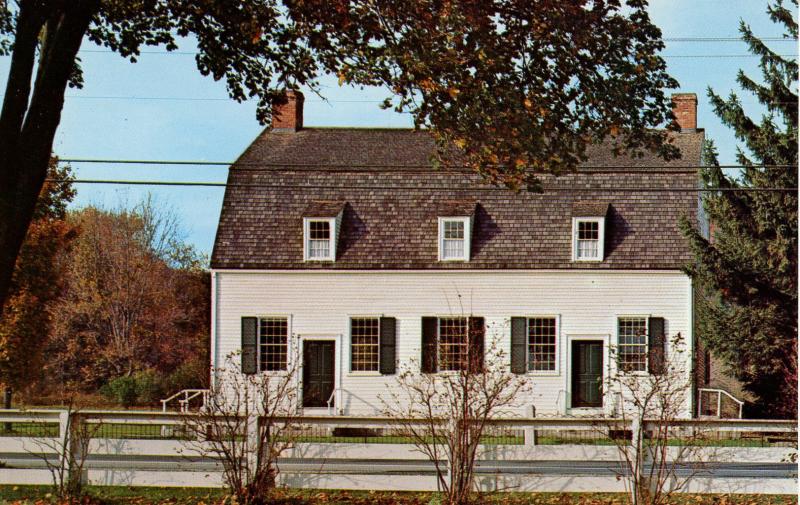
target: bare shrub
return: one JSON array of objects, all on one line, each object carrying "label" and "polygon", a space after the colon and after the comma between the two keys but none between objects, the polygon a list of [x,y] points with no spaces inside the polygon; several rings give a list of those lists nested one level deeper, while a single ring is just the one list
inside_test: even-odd
[{"label": "bare shrub", "polygon": [[183,426],[188,440],[184,442],[185,448],[194,453],[218,459],[223,468],[223,476],[225,483],[241,505],[262,503],[276,484],[278,473],[277,460],[282,453],[291,447],[299,430],[297,409],[298,389],[295,374],[298,360],[289,358],[286,371],[244,374],[239,371],[236,355],[227,357],[225,367],[213,370],[214,377],[205,406],[198,413],[185,416]]},{"label": "bare shrub", "polygon": [[[619,399],[612,419],[604,424],[603,430],[608,433],[618,449],[625,472],[621,474],[632,505],[665,505],[673,494],[683,489],[691,479],[703,471],[704,467],[701,461],[704,444],[703,433],[696,428],[682,427],[679,421],[690,409],[692,380],[687,368],[687,350],[683,337],[678,333],[671,339],[670,354],[659,355],[657,362],[651,358],[649,373],[630,372],[617,365],[608,380],[607,391]],[[618,363],[616,350],[611,348],[612,360]],[[620,425],[631,429],[620,429]]]},{"label": "bare shrub", "polygon": [[89,452],[89,444],[103,424],[99,423],[86,423],[79,408],[71,398],[67,403],[66,410],[60,412],[59,433],[57,437],[36,437],[32,439],[35,449],[25,451],[42,461],[51,476],[52,494],[61,501],[70,501],[80,498],[83,494],[85,482],[85,465]]},{"label": "bare shrub", "polygon": [[396,383],[389,386],[387,394],[381,396],[384,414],[392,419],[398,429],[411,439],[414,446],[434,464],[439,487],[443,492],[447,504],[459,505],[471,502],[475,488],[475,463],[480,458],[490,420],[512,416],[518,400],[528,390],[528,385],[525,376],[511,373],[506,353],[498,348],[496,339],[492,339],[485,353],[472,353],[465,347],[455,360],[458,364],[457,369],[435,373],[421,373],[419,364],[414,360],[399,371]]}]

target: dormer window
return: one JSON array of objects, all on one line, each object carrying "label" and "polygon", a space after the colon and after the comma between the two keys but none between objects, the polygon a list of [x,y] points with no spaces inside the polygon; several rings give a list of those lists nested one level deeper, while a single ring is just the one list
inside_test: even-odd
[{"label": "dormer window", "polygon": [[305,212],[306,217],[303,218],[303,252],[305,261],[335,261],[338,235],[344,204],[340,202],[314,202]]},{"label": "dormer window", "polygon": [[333,247],[331,239],[332,235],[331,224],[330,220],[308,220],[308,239],[307,244],[308,260],[333,260],[332,253]]},{"label": "dormer window", "polygon": [[439,261],[469,261],[470,257],[471,217],[439,217]]},{"label": "dormer window", "polygon": [[573,260],[578,261],[603,261],[604,240],[603,242],[604,222],[604,218],[574,218],[573,221]]},{"label": "dormer window", "polygon": [[605,218],[609,207],[608,203],[590,202],[575,202],[573,206],[572,229],[572,261],[603,261],[604,257]]}]

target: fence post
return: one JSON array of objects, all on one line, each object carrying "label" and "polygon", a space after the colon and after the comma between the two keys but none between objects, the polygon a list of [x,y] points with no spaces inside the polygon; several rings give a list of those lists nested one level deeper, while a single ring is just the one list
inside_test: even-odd
[{"label": "fence post", "polygon": [[[534,446],[538,444],[537,437],[537,430],[533,427],[526,427],[524,430],[524,446]],[[530,404],[528,414],[531,419],[535,418],[535,406]]]},{"label": "fence post", "polygon": [[[82,435],[80,431],[82,427],[83,420],[80,413],[69,410],[59,412],[59,443],[56,447],[60,446],[59,462],[59,466],[66,483],[75,483],[81,486],[85,484],[87,480],[87,471],[77,463],[83,461],[86,456],[83,452],[84,450],[81,439]],[[78,471],[78,475],[74,474]]]},{"label": "fence post", "polygon": [[70,460],[70,451],[72,435],[71,430],[71,411],[68,410],[59,412],[59,431],[58,435],[59,439],[59,444],[56,446],[60,448],[59,460],[59,467],[65,471],[68,471]]},{"label": "fence post", "polygon": [[259,462],[259,417],[257,413],[250,412],[247,416],[246,423],[246,455],[248,467],[248,480],[252,479],[256,474]]},{"label": "fence post", "polygon": [[[6,387],[4,391],[4,402],[3,409],[12,409],[12,387]],[[10,433],[13,428],[12,423],[9,422],[4,425],[4,430]]]},{"label": "fence post", "polygon": [[[84,450],[88,450],[90,440],[87,437],[91,436],[84,430],[84,422],[83,415],[79,412],[72,412],[71,415],[69,443],[70,462],[69,473],[70,482],[74,482],[81,488],[88,482],[88,472],[84,467],[84,462],[88,455],[84,454]],[[75,471],[79,474],[74,475]]]},{"label": "fence post", "polygon": [[645,461],[643,450],[643,419],[637,411],[631,419],[631,442],[633,453],[633,468],[630,469],[635,473],[631,477],[632,479],[630,488],[631,498],[631,503],[635,505],[640,505],[639,496],[639,488],[642,484],[642,477],[645,475],[643,466]]}]

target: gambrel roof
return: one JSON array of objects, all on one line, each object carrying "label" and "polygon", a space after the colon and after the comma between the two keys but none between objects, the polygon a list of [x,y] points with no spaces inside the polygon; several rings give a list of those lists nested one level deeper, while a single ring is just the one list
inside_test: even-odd
[{"label": "gambrel roof", "polygon": [[[670,134],[683,157],[669,163],[649,154],[641,158],[613,157],[610,146],[593,146],[588,150],[589,158],[579,171],[558,177],[543,176],[544,193],[516,192],[489,185],[469,171],[432,167],[429,159],[435,145],[428,132],[403,129],[305,128],[287,132],[265,130],[230,169],[210,267],[217,269],[679,269],[690,260],[690,250],[678,227],[681,216],[696,219],[698,177],[703,131],[699,130]],[[318,214],[342,211],[335,262],[303,262],[303,219],[311,209]],[[571,261],[572,216],[606,209],[605,256],[602,262],[583,263]],[[445,262],[437,259],[437,218],[454,212],[473,218],[470,262]]]}]

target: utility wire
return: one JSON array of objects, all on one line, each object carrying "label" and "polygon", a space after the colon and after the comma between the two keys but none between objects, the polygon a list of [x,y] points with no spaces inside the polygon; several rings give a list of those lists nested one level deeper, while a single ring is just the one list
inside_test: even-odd
[{"label": "utility wire", "polygon": [[[745,58],[760,57],[760,55],[754,54],[723,54],[689,55],[658,55],[662,58],[668,59],[671,58]],[[198,52],[186,51],[140,51],[139,54],[168,55],[198,55]],[[113,51],[103,50],[87,50],[89,49],[78,52],[81,53],[104,54],[119,54]],[[785,54],[777,56],[785,58],[793,58],[799,56],[796,54]],[[684,40],[687,42],[693,41],[691,39]],[[796,39],[792,41],[796,43]]]},{"label": "utility wire", "polygon": [[[271,168],[282,170],[309,169],[323,169],[328,170],[337,168],[359,172],[365,169],[382,169],[388,171],[392,169],[423,169],[427,172],[433,170],[432,165],[416,164],[393,165],[389,164],[336,164],[314,163],[286,163],[234,161],[180,160],[151,160],[117,159],[75,158],[58,158],[57,162],[62,164],[73,163],[124,165],[206,166],[228,166],[235,165],[238,169],[244,167]],[[663,173],[674,173],[681,170],[686,171],[692,171],[708,167],[697,165],[666,167],[662,165],[638,165],[634,166],[614,165],[582,165],[576,168],[581,171],[594,169],[602,171],[618,169],[627,170],[631,172],[647,171],[655,174],[648,169],[663,169]],[[792,164],[770,164],[754,166],[763,168],[797,168]],[[471,171],[471,167],[467,165],[452,165],[442,164],[441,168]],[[722,169],[748,168],[751,166],[738,164],[718,165]]]},{"label": "utility wire", "polygon": [[[679,42],[706,43],[729,42],[739,43],[746,41],[741,37],[663,37],[661,40],[665,42]],[[142,50],[137,54],[174,55],[181,55],[194,56],[200,53],[196,51],[183,51],[177,50],[173,51],[159,50]],[[773,37],[756,37],[763,42],[797,42],[798,38],[790,37],[775,36]],[[94,53],[117,54],[116,52],[106,49],[82,49],[79,53]]]},{"label": "utility wire", "polygon": [[[479,192],[500,190],[501,188],[490,186],[468,187],[408,185],[404,186],[368,185],[361,186],[347,185],[306,185],[284,184],[238,183],[212,182],[208,181],[148,181],[126,180],[72,179],[57,179],[47,178],[46,182],[70,182],[78,184],[142,185],[155,186],[188,187],[210,187],[278,189],[355,190],[411,190]],[[678,187],[667,188],[645,187],[567,187],[542,185],[545,192],[624,192],[632,193],[645,192],[678,192],[682,193],[707,192],[797,192],[799,188],[700,188]]]},{"label": "utility wire", "polygon": [[[667,59],[672,58],[749,58],[762,57],[758,54],[706,54],[704,55],[661,55],[660,57]],[[797,58],[798,54],[784,54],[782,55],[776,55],[782,58]]]},{"label": "utility wire", "polygon": [[[146,101],[204,101],[235,102],[229,97],[190,97],[168,96],[143,96],[121,95],[65,95],[65,99],[76,100],[123,100]],[[331,99],[327,100],[323,99],[313,99],[304,101],[307,103],[383,103],[384,100],[374,99],[376,100],[360,99],[345,100]],[[792,102],[769,102],[768,105],[797,104],[797,100]],[[754,101],[741,101],[740,104],[762,104],[762,102]],[[0,97],[5,96],[0,93]]]},{"label": "utility wire", "polygon": [[[746,42],[742,37],[666,37],[661,39],[666,42]],[[798,39],[794,37],[755,37],[759,40],[766,42],[797,42]]]}]

